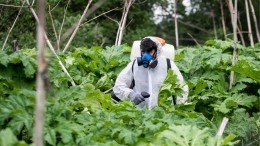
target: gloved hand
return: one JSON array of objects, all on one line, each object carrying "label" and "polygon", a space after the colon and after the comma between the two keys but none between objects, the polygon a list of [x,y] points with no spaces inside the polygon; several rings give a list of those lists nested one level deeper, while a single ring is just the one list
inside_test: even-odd
[{"label": "gloved hand", "polygon": [[131,91],[133,92],[130,92],[129,96],[130,100],[136,104],[137,105],[142,102],[146,100],[145,99],[142,95],[135,93],[137,92]]}]

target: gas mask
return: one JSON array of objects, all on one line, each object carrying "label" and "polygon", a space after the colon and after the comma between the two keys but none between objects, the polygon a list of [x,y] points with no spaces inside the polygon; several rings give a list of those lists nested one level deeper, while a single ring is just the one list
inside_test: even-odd
[{"label": "gas mask", "polygon": [[152,57],[151,54],[148,52],[146,52],[142,54],[141,57],[137,57],[137,61],[138,65],[139,66],[143,65],[144,68],[149,68],[147,67],[151,68],[155,68],[157,66],[158,62],[158,61],[157,59],[153,59],[153,55]]}]

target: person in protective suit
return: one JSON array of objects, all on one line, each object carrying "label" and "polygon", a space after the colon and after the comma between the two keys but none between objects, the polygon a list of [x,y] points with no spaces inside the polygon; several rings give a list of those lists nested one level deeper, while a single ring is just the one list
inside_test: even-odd
[{"label": "person in protective suit", "polygon": [[[137,105],[143,105],[147,104],[150,109],[158,104],[158,98],[159,90],[161,86],[167,75],[168,68],[167,67],[168,63],[170,63],[171,68],[177,76],[179,84],[184,85],[182,88],[184,92],[182,97],[177,97],[176,102],[178,104],[183,103],[187,100],[188,94],[188,87],[185,83],[182,75],[177,67],[173,61],[167,62],[165,56],[161,55],[162,45],[157,37],[145,37],[140,44],[141,53],[141,57],[138,58],[129,63],[120,73],[117,78],[115,84],[113,88],[113,94],[116,98],[120,100],[124,100],[128,98]],[[150,98],[145,98],[141,93],[146,92],[150,94]]]}]

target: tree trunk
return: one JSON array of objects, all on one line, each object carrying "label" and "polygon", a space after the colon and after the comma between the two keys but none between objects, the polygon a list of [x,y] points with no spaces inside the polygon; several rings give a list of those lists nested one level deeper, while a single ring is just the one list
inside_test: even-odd
[{"label": "tree trunk", "polygon": [[60,45],[61,35],[65,20],[67,12],[68,7],[71,1],[72,0],[68,0],[68,1],[64,10],[62,22],[60,27],[58,35],[58,39],[56,40],[56,44],[57,42],[55,49],[56,47],[59,52],[60,50]]},{"label": "tree trunk", "polygon": [[[66,31],[61,37],[59,41],[59,45],[61,46],[66,39],[72,34],[77,26],[78,22],[78,21],[76,22],[68,29]],[[84,20],[91,14],[94,12],[106,2],[108,0],[100,0],[94,4],[83,17]],[[54,47],[57,48],[57,46]]]},{"label": "tree trunk", "polygon": [[[232,12],[233,14],[233,8],[234,10],[232,0],[226,0],[226,1],[228,5],[229,10],[231,15],[231,19],[233,23],[233,17]],[[238,32],[239,35],[243,46],[245,46],[245,43],[244,38],[242,32],[238,26],[236,26],[237,29],[236,34],[238,30],[239,34]],[[236,16],[237,18],[237,15]]]},{"label": "tree trunk", "polygon": [[45,44],[44,34],[45,34],[44,30],[45,22],[45,0],[38,0],[38,10],[39,22],[37,26],[37,39],[38,59],[38,68],[36,84],[36,99],[35,114],[35,118],[34,137],[34,144],[37,146],[42,146],[43,144],[43,136],[44,122],[45,102],[45,83],[46,79],[47,65],[45,60],[45,56],[44,52]]},{"label": "tree trunk", "polygon": [[[74,81],[63,64],[60,59],[56,52],[55,52],[54,48],[48,38],[45,32],[44,33],[45,40],[46,40],[49,47],[52,52],[58,60],[59,64],[61,65],[62,69],[67,75],[70,79],[72,85],[74,86],[76,85]],[[30,10],[37,22],[38,23],[39,23],[39,19],[36,13],[32,7],[30,7]],[[32,5],[30,3],[29,0],[26,0],[26,1],[29,7],[30,6]]]},{"label": "tree trunk", "polygon": [[215,39],[218,39],[216,27],[215,20],[215,16],[214,11],[211,11],[211,14],[213,26],[214,31]]},{"label": "tree trunk", "polygon": [[257,38],[258,42],[260,42],[260,38],[259,29],[258,30],[259,24],[258,26],[257,20],[254,9],[253,5],[251,0],[249,0],[249,4],[251,8],[252,16],[253,14],[254,23],[256,31]]},{"label": "tree trunk", "polygon": [[65,46],[64,50],[63,48],[63,53],[65,53],[69,46],[71,42],[75,36],[80,26],[80,25],[84,19],[84,17],[86,14],[90,5],[92,2],[92,0],[89,0],[89,1],[81,17],[76,26],[76,27],[73,32],[70,38]]},{"label": "tree trunk", "polygon": [[9,30],[3,45],[2,48],[3,51],[8,40],[9,36],[15,25],[20,15],[22,9],[25,3],[25,1],[23,1],[23,3],[19,10],[19,11],[14,21],[14,22]]},{"label": "tree trunk", "polygon": [[247,33],[248,34],[247,30],[246,32],[241,30],[243,30],[243,29],[240,19],[238,11],[237,14],[237,31],[241,39],[242,44],[244,47],[245,45],[246,47],[244,38],[243,35],[244,37],[243,33]]},{"label": "tree trunk", "polygon": [[175,27],[175,31],[176,45],[176,50],[179,46],[179,42],[178,31],[178,22],[177,18],[178,20],[177,15],[177,0],[175,0],[174,3],[174,15]]},{"label": "tree trunk", "polygon": [[131,6],[134,2],[136,0],[125,0],[123,12],[122,17],[120,21],[117,33],[115,44],[117,46],[121,45],[122,40],[123,38],[123,34],[125,29],[126,21],[129,10]]},{"label": "tree trunk", "polygon": [[[238,55],[237,46],[237,0],[235,0],[235,6],[232,10],[232,22],[233,30],[234,48],[233,53],[232,66],[234,66],[236,64]],[[230,80],[229,89],[230,91],[234,82],[234,75],[235,77],[234,71],[231,71],[230,76]],[[230,6],[233,5],[231,0],[229,2]]]},{"label": "tree trunk", "polygon": [[221,18],[223,30],[224,35],[225,39],[227,38],[226,35],[227,35],[226,30],[225,21],[224,12],[222,0],[220,0],[221,12]]},{"label": "tree trunk", "polygon": [[245,0],[246,12],[247,17],[248,29],[249,35],[248,33],[250,40],[250,44],[252,48],[254,48],[254,44],[252,32],[251,26],[251,22],[250,17],[248,5],[248,0]]}]

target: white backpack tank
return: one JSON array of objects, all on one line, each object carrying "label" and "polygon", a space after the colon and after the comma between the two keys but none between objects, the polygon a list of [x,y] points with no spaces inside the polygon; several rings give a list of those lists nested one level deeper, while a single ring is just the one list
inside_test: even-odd
[{"label": "white backpack tank", "polygon": [[[174,61],[175,53],[175,49],[173,45],[165,43],[162,47],[161,55],[165,56],[165,57],[170,59],[170,60]],[[140,46],[141,41],[139,40],[135,41],[134,41],[132,46],[130,58],[131,61],[135,60],[137,57],[141,57]]]}]

